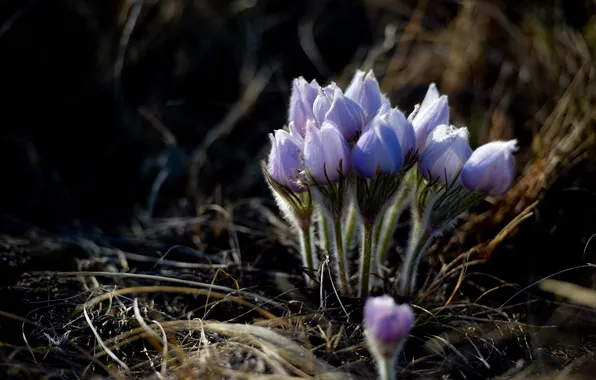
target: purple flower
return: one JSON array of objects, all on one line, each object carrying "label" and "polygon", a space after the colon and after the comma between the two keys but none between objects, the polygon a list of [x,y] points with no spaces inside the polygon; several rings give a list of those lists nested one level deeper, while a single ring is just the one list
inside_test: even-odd
[{"label": "purple flower", "polygon": [[378,115],[382,120],[386,120],[391,125],[395,132],[400,143],[401,150],[405,161],[408,157],[412,159],[416,148],[416,135],[412,124],[398,108],[390,108],[389,104],[385,104],[379,111]]},{"label": "purple flower", "polygon": [[451,125],[440,125],[429,135],[424,149],[419,160],[419,169],[424,178],[428,180],[436,180],[440,183],[445,184],[449,184],[453,182],[464,164],[473,153],[468,143],[469,134],[466,127],[458,128]]},{"label": "purple flower", "polygon": [[440,96],[435,84],[431,83],[421,104],[415,108],[408,118],[412,122],[416,136],[417,146],[418,151],[421,153],[426,143],[427,138],[436,127],[440,125],[449,123],[449,109],[447,95]]},{"label": "purple flower", "polygon": [[466,188],[494,196],[503,194],[509,190],[512,184],[515,172],[515,162],[513,154],[517,149],[517,140],[511,140],[509,141],[494,141],[481,146],[476,149],[464,165],[461,173],[462,183]]},{"label": "purple flower", "polygon": [[333,123],[325,121],[319,130],[313,120],[308,120],[306,127],[306,134],[304,142],[304,159],[306,167],[310,172],[314,180],[321,184],[326,184],[336,182],[348,175],[352,167],[352,163],[349,146],[347,142]]},{"label": "purple flower", "polygon": [[309,83],[302,77],[300,77],[293,80],[289,108],[289,123],[293,122],[298,132],[303,136],[305,135],[306,121],[314,117],[313,112],[313,105],[318,93],[320,87],[318,83],[314,80]]},{"label": "purple flower", "polygon": [[304,168],[301,156],[302,146],[301,142],[284,130],[276,130],[274,134],[270,134],[270,138],[272,146],[269,156],[267,167],[269,174],[275,182],[288,188],[295,192],[301,192],[306,189],[297,181],[300,173]]},{"label": "purple flower", "polygon": [[401,305],[397,305],[392,297],[386,295],[367,299],[364,309],[364,327],[372,349],[384,356],[393,356],[396,350],[406,339],[414,324],[415,318],[414,314],[410,306],[405,304]]},{"label": "purple flower", "polygon": [[325,121],[329,121],[333,123],[342,134],[347,141],[352,141],[362,130],[364,126],[364,112],[360,106],[350,98],[345,97],[341,89],[333,83],[320,91],[314,103],[313,109],[315,117],[320,126]]},{"label": "purple flower", "polygon": [[360,177],[370,178],[374,177],[378,170],[381,174],[397,174],[404,164],[408,153],[412,152],[414,148],[415,138],[412,125],[398,109],[390,109],[388,105],[384,105],[377,115],[367,126],[365,130],[358,140],[353,150],[353,161],[356,172]]},{"label": "purple flower", "polygon": [[365,123],[367,123],[374,118],[383,104],[389,103],[389,101],[382,93],[372,70],[367,73],[358,69],[346,91],[345,95],[356,102],[363,109],[365,116]]}]

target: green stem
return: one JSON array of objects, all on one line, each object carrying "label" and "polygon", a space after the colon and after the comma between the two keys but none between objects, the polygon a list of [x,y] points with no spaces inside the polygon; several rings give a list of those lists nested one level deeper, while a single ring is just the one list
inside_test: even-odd
[{"label": "green stem", "polygon": [[395,359],[390,360],[386,359],[381,359],[377,360],[378,367],[380,376],[380,380],[396,380],[397,378],[395,368]]},{"label": "green stem", "polygon": [[[311,236],[312,234],[312,225],[308,225],[300,228],[300,248],[303,264],[305,268],[314,270],[314,256]],[[306,282],[310,287],[313,283],[312,279],[306,274],[305,273]]]},{"label": "green stem", "polygon": [[403,210],[405,202],[409,192],[401,190],[395,201],[389,209],[385,216],[384,220],[382,223],[382,227],[379,228],[379,236],[376,236],[377,245],[376,250],[376,256],[380,266],[386,258],[392,236],[395,232],[399,218]]},{"label": "green stem", "polygon": [[351,202],[348,211],[346,218],[344,242],[344,251],[347,252],[350,250],[353,241],[357,218],[357,208],[354,202]]},{"label": "green stem", "polygon": [[320,231],[319,232],[325,252],[328,255],[331,251],[330,239],[329,234],[329,226],[328,219],[323,210],[319,210],[320,220],[320,228],[319,226]]},{"label": "green stem", "polygon": [[339,277],[340,293],[345,296],[350,295],[350,290],[348,278],[349,278],[348,274],[347,261],[346,255],[343,244],[341,224],[341,219],[335,219],[334,222],[335,248],[337,266],[337,273]]},{"label": "green stem", "polygon": [[369,290],[369,280],[371,259],[373,227],[371,224],[363,223],[363,233],[362,248],[360,260],[360,280],[359,297],[364,297],[368,296]]},{"label": "green stem", "polygon": [[418,219],[414,219],[411,234],[403,264],[402,265],[402,272],[399,281],[399,294],[406,297],[411,295],[415,288],[415,283],[420,259],[431,242],[431,237],[427,232],[426,226]]}]

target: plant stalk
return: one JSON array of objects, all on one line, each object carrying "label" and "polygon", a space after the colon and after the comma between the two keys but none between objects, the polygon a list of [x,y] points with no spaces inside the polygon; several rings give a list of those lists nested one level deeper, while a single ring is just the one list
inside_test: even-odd
[{"label": "plant stalk", "polygon": [[344,252],[348,252],[351,248],[354,236],[354,233],[357,222],[357,208],[354,202],[350,202],[346,218],[345,229],[345,233],[343,237],[344,247],[343,245]]},{"label": "plant stalk", "polygon": [[392,205],[387,212],[379,230],[379,236],[377,236],[376,258],[377,257],[379,266],[383,263],[387,255],[392,237],[395,232],[399,218],[404,208],[404,204],[407,199],[408,193],[407,191],[401,190],[396,198],[395,202]]},{"label": "plant stalk", "polygon": [[319,223],[320,221],[319,230],[319,234],[322,241],[323,249],[325,250],[325,254],[328,255],[331,253],[331,245],[329,233],[330,229],[329,228],[329,222],[327,216],[323,210],[320,210],[319,213],[320,218]]},{"label": "plant stalk", "polygon": [[349,276],[348,272],[346,252],[344,249],[342,235],[341,220],[342,219],[338,218],[334,220],[335,250],[337,267],[336,270],[338,277],[339,281],[340,293],[344,296],[350,295]]},{"label": "plant stalk", "polygon": [[371,261],[373,226],[373,224],[363,223],[363,232],[362,247],[360,261],[360,280],[359,297],[364,297],[368,296],[369,290],[369,280]]},{"label": "plant stalk", "polygon": [[388,360],[390,359],[379,358],[377,361],[378,371],[379,369],[380,380],[397,380],[396,374],[395,367],[396,362],[395,359]]},{"label": "plant stalk", "polygon": [[[300,239],[300,251],[302,258],[303,266],[308,269],[314,270],[315,268],[314,252],[312,242],[312,224],[304,226],[299,229]],[[312,286],[313,282],[311,278],[306,273],[305,276],[306,282],[308,286]]]}]

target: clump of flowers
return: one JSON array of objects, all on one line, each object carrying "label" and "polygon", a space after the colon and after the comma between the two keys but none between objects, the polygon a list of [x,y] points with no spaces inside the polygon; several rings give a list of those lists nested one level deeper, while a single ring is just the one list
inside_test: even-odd
[{"label": "clump of flowers", "polygon": [[[407,116],[399,109],[391,106],[389,99],[382,92],[372,71],[357,71],[345,92],[334,83],[322,87],[315,81],[307,82],[303,77],[293,80],[287,126],[271,134],[271,152],[263,167],[264,174],[281,210],[298,232],[304,267],[314,272],[318,269],[320,260],[314,239],[319,238],[324,254],[333,262],[335,281],[340,294],[366,297],[376,281],[385,279],[384,264],[400,214],[408,205],[411,209],[412,225],[397,283],[399,293],[407,297],[415,293],[418,267],[425,252],[435,239],[453,226],[460,215],[487,197],[503,194],[511,187],[514,176],[514,156],[516,141],[497,141],[486,144],[473,151],[468,143],[469,133],[465,127],[457,128],[449,123],[448,96],[441,95],[434,84],[430,85],[422,102]],[[351,270],[349,257],[356,233],[360,231],[358,270]]]}]

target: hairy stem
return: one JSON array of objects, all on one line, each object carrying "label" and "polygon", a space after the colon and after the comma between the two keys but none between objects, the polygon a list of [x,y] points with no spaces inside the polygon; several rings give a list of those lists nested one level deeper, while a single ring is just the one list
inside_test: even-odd
[{"label": "hairy stem", "polygon": [[319,214],[320,218],[319,221],[320,225],[319,226],[319,234],[322,241],[323,249],[325,250],[325,254],[328,255],[331,251],[331,245],[329,233],[330,229],[329,228],[329,222],[327,217],[324,211],[320,209]]},{"label": "hairy stem", "polygon": [[[302,258],[303,266],[308,269],[314,270],[315,268],[314,252],[312,242],[312,225],[307,225],[300,228],[300,251]],[[312,279],[305,273],[305,278],[308,285],[311,286],[313,283]]]},{"label": "hairy stem", "polygon": [[380,380],[397,380],[396,374],[395,367],[395,359],[390,360],[386,359],[378,359],[377,361],[378,371],[379,369]]},{"label": "hairy stem", "polygon": [[345,233],[343,238],[344,246],[344,252],[348,252],[352,245],[357,218],[357,208],[353,201],[349,206],[345,224]]},{"label": "hairy stem", "polygon": [[409,241],[404,261],[402,264],[402,271],[399,280],[399,294],[406,297],[410,296],[415,288],[415,283],[420,259],[431,242],[431,237],[428,231],[425,223],[423,223],[418,219],[414,219]]},{"label": "hairy stem", "polygon": [[379,229],[379,236],[376,237],[376,256],[378,260],[378,265],[382,264],[386,258],[392,236],[395,232],[399,218],[404,208],[404,204],[407,199],[408,193],[402,189],[399,193],[394,202],[385,215],[385,217]]},{"label": "hairy stem", "polygon": [[342,235],[341,220],[342,219],[338,218],[334,220],[335,249],[337,268],[336,270],[339,280],[340,293],[344,296],[350,295],[349,276],[348,272],[347,263],[346,251],[344,249]]},{"label": "hairy stem", "polygon": [[360,261],[360,280],[359,297],[364,297],[368,296],[369,290],[369,280],[371,261],[372,242],[373,228],[373,224],[363,223],[363,232],[362,247]]}]

